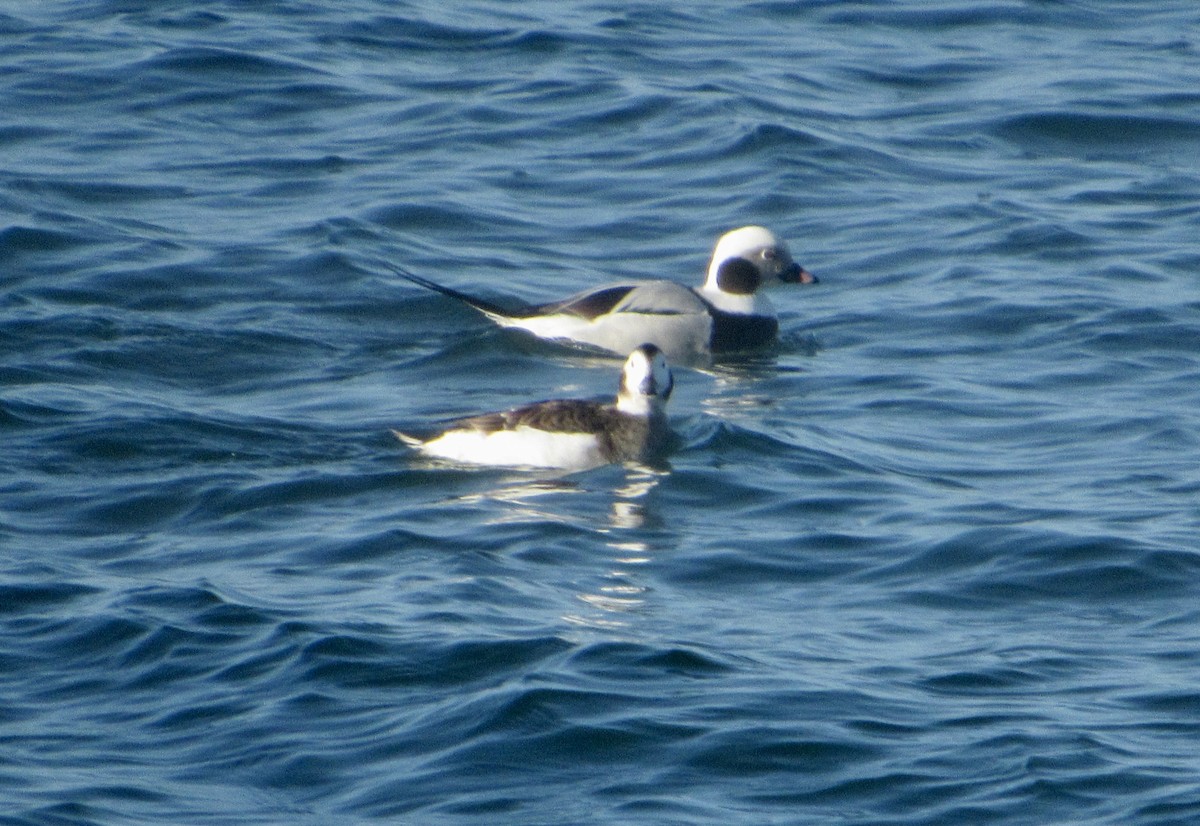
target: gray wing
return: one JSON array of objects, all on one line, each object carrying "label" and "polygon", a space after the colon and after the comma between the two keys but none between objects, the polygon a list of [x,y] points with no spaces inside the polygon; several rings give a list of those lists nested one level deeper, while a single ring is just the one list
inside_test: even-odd
[{"label": "gray wing", "polygon": [[673,315],[687,315],[704,314],[708,312],[706,303],[692,289],[673,282],[660,280],[640,284],[630,290],[614,308],[614,311],[633,313]]},{"label": "gray wing", "polygon": [[703,314],[707,312],[707,305],[693,290],[673,282],[660,280],[634,284],[615,285],[580,294],[561,302],[539,306],[535,313],[544,314],[567,313],[592,320],[609,313],[627,313],[672,315]]}]

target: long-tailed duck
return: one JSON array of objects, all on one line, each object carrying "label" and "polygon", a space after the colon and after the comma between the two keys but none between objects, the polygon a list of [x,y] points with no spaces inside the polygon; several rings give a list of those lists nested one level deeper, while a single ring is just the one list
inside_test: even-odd
[{"label": "long-tailed duck", "polygon": [[645,341],[657,345],[670,360],[685,363],[706,359],[715,353],[756,349],[774,343],[779,329],[775,311],[763,290],[781,284],[815,283],[816,279],[793,260],[785,244],[766,228],[749,226],[726,233],[716,244],[703,287],[691,288],[666,280],[619,284],[581,293],[565,300],[510,309],[440,284],[391,264],[391,268],[405,279],[468,304],[502,327],[523,329],[541,338],[581,343],[623,355]]},{"label": "long-tailed duck", "polygon": [[577,470],[626,461],[651,461],[664,453],[672,439],[664,407],[673,390],[673,377],[663,353],[653,344],[644,344],[636,348],[625,362],[615,404],[576,399],[543,401],[502,412],[484,414],[456,421],[442,432],[424,439],[394,430],[400,440],[427,455],[472,464],[515,467],[535,467]]}]

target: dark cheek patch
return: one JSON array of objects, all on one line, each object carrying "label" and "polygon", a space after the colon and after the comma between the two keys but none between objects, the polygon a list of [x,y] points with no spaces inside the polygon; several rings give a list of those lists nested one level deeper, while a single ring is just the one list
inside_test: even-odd
[{"label": "dark cheek patch", "polygon": [[754,293],[760,285],[760,277],[758,269],[748,259],[738,257],[725,260],[719,267],[717,274],[717,283],[721,290],[727,293],[739,295],[749,295]]}]

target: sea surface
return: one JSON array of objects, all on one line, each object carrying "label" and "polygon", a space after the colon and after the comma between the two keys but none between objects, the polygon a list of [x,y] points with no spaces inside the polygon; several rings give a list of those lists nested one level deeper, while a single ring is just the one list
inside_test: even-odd
[{"label": "sea surface", "polygon": [[[992,0],[988,2],[499,2],[50,0],[0,3],[0,825],[67,824],[1192,824],[1200,822],[1200,10],[1194,0]],[[460,467],[415,457],[389,433],[548,397],[610,397],[621,361],[501,332],[468,308],[394,277],[388,262],[486,297],[547,300],[620,279],[660,277],[698,285],[717,236],[745,223],[770,226],[822,283],[776,291],[782,341],[769,353],[677,369],[670,416],[683,444],[663,468],[613,466],[573,475]]]}]

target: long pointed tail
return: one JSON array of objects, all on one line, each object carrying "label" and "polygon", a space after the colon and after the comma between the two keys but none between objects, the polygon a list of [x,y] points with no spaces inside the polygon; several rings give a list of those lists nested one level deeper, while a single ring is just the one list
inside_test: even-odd
[{"label": "long pointed tail", "polygon": [[386,261],[378,262],[398,276],[422,287],[460,301],[472,307],[498,323],[504,324],[520,314],[490,301],[473,296],[443,285],[411,272],[404,268]]},{"label": "long pointed tail", "polygon": [[414,449],[418,449],[425,443],[422,439],[402,432],[398,430],[392,429],[391,432],[396,438],[407,446]]}]

